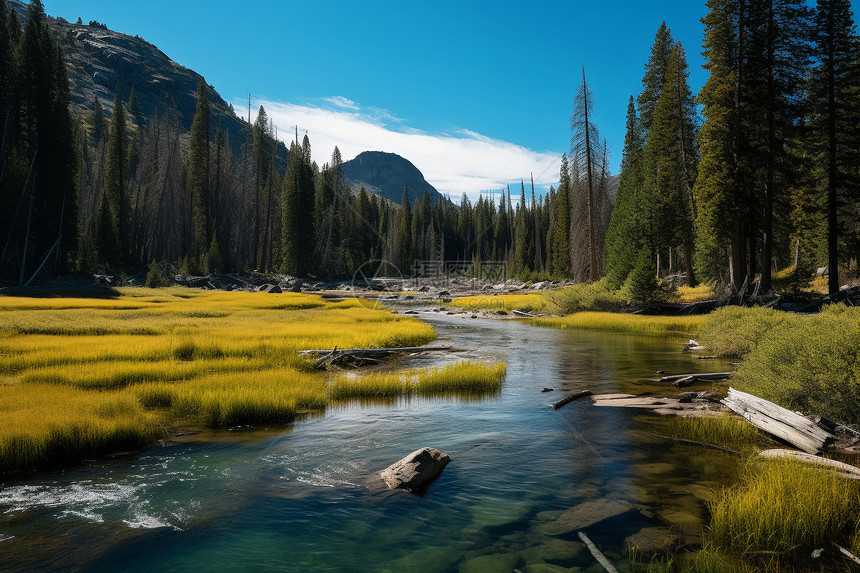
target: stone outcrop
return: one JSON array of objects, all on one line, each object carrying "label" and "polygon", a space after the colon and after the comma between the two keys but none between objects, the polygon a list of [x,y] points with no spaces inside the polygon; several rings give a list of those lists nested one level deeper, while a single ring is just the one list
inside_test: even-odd
[{"label": "stone outcrop", "polygon": [[426,447],[415,451],[383,470],[380,475],[390,489],[402,489],[412,492],[419,492],[423,490],[439,476],[450,461],[450,456],[446,453],[434,448]]}]

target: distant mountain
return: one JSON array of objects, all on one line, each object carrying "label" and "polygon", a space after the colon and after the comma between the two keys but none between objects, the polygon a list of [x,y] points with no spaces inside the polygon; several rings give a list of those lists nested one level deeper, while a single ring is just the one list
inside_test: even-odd
[{"label": "distant mountain", "polygon": [[344,175],[348,179],[350,188],[353,192],[357,192],[362,185],[370,193],[374,193],[399,204],[402,199],[404,185],[407,187],[410,201],[420,198],[425,190],[429,191],[433,203],[442,196],[431,184],[427,182],[420,170],[408,160],[396,154],[377,151],[367,151],[361,153],[353,159],[343,163],[342,167]]},{"label": "distant mountain", "polygon": [[[205,79],[201,75],[176,63],[154,45],[137,36],[131,36],[96,26],[70,23],[63,19],[48,16],[48,22],[62,46],[67,64],[72,110],[82,115],[92,110],[94,97],[98,97],[108,116],[112,115],[114,98],[118,84],[122,92],[122,99],[127,101],[133,85],[136,90],[143,117],[150,117],[157,108],[161,114],[170,108],[177,112],[179,123],[186,132],[190,129],[196,107],[196,93],[198,82]],[[232,146],[236,149],[244,141],[247,123],[238,117],[231,107],[213,87],[207,84],[207,95],[211,104],[211,124],[213,131],[218,127],[227,134]],[[26,20],[28,5],[20,0],[7,0],[8,5],[17,12],[23,24]],[[281,160],[285,163],[286,147],[280,145]]]}]

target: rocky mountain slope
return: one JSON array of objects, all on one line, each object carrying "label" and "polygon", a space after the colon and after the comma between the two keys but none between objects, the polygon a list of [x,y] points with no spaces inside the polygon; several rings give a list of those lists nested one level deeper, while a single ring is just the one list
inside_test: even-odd
[{"label": "rocky mountain slope", "polygon": [[370,193],[376,193],[387,199],[399,204],[402,199],[404,184],[408,189],[409,197],[412,202],[423,195],[424,190],[429,190],[433,203],[442,196],[431,184],[427,182],[420,170],[408,160],[396,154],[377,151],[366,151],[349,161],[343,163],[342,169],[345,176],[349,181],[351,190],[357,193],[362,185]]},{"label": "rocky mountain slope", "polygon": [[[154,45],[137,36],[131,36],[100,27],[71,23],[61,18],[54,18],[49,15],[48,20],[56,37],[61,43],[66,61],[72,107],[75,113],[83,115],[92,110],[94,98],[98,97],[108,117],[112,114],[114,98],[118,84],[122,92],[122,99],[127,101],[132,87],[136,89],[141,111],[144,117],[150,117],[157,108],[160,114],[173,109],[183,130],[189,131],[195,111],[197,85],[203,76],[176,63]],[[248,123],[237,116],[231,107],[212,86],[207,84],[207,95],[212,105],[211,114],[211,128],[225,131],[235,149],[245,141]],[[22,23],[26,21],[28,5],[20,0],[7,0],[8,5],[16,11]],[[282,160],[286,159],[286,148],[281,148]]]}]

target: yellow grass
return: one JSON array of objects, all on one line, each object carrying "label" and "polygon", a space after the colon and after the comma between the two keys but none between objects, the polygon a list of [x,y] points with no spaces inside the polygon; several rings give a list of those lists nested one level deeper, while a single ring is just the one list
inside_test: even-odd
[{"label": "yellow grass", "polygon": [[546,301],[542,295],[538,294],[523,294],[513,295],[508,294],[504,295],[483,295],[464,297],[455,297],[449,304],[453,306],[460,307],[470,310],[489,310],[494,311],[501,310],[509,312],[512,310],[517,310],[527,312],[536,312],[543,309]]},{"label": "yellow grass", "polygon": [[421,346],[437,336],[430,325],[352,300],[330,304],[314,294],[282,293],[213,292],[179,288],[153,289],[117,288],[114,298],[50,298],[0,297],[0,472],[27,469],[71,462],[112,451],[141,447],[164,433],[164,427],[180,422],[213,426],[291,421],[301,411],[325,408],[328,402],[328,374],[313,371],[311,359],[299,356],[299,350],[356,347]]},{"label": "yellow grass", "polygon": [[692,303],[706,301],[716,298],[716,293],[710,285],[705,284],[701,284],[695,287],[683,286],[676,288],[675,294],[672,298],[672,302],[685,303]]},{"label": "yellow grass", "polygon": [[498,391],[506,374],[506,366],[504,362],[490,363],[479,363],[468,361],[461,361],[455,364],[435,369],[388,373],[382,372],[360,375],[342,375],[335,379],[331,388],[331,396],[336,399],[367,398],[385,398],[414,395],[435,395],[453,393],[479,394]]},{"label": "yellow grass", "polygon": [[704,322],[704,316],[681,316],[675,317],[638,315],[619,313],[587,312],[580,312],[562,317],[546,317],[531,319],[531,323],[536,326],[564,329],[580,329],[629,334],[666,337],[693,337]]}]

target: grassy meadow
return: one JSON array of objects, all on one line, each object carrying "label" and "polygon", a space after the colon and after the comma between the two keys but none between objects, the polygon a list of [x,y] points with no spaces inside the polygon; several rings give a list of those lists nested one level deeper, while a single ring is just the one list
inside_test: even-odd
[{"label": "grassy meadow", "polygon": [[530,319],[531,324],[542,327],[565,329],[580,329],[627,334],[663,337],[690,338],[695,336],[705,320],[705,316],[660,316],[640,315],[606,312],[578,312],[570,315],[558,317],[543,317]]},{"label": "grassy meadow", "polygon": [[422,395],[456,391],[497,390],[504,375],[504,365],[465,363],[425,372],[348,375],[314,371],[312,359],[298,355],[301,350],[358,347],[389,347],[422,345],[436,338],[435,330],[422,322],[352,300],[329,304],[316,295],[207,291],[179,288],[151,289],[122,287],[106,298],[54,298],[0,297],[0,473],[75,463],[84,458],[140,448],[170,434],[168,430],[180,424],[210,427],[289,422],[302,412],[324,409],[333,399],[374,396],[378,386],[409,379],[409,388]]}]

